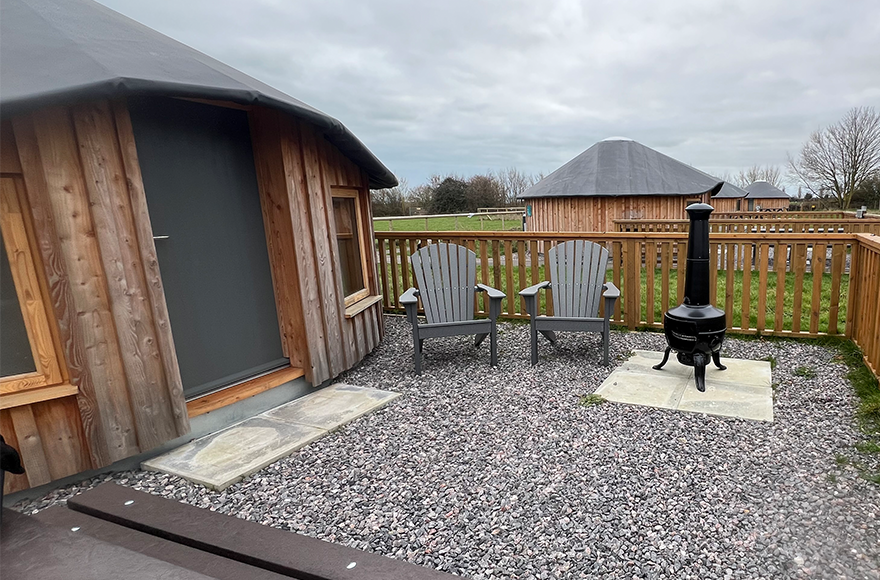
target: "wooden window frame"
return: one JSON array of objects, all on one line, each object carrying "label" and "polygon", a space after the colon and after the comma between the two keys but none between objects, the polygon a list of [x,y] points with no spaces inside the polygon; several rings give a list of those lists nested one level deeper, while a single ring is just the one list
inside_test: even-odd
[{"label": "wooden window frame", "polygon": [[[331,187],[331,202],[333,198],[344,198],[354,200],[356,215],[355,219],[357,229],[356,236],[360,253],[362,273],[364,288],[344,297],[344,304],[346,308],[370,296],[371,295],[370,286],[369,270],[367,260],[367,249],[364,242],[365,225],[363,219],[363,214],[360,201],[361,190],[357,188],[353,188]],[[340,251],[338,244],[338,233],[336,233],[334,228],[334,242],[336,249],[336,256],[337,264],[339,264]],[[332,222],[335,224],[335,215]]]},{"label": "wooden window frame", "polygon": [[3,398],[0,408],[5,408],[75,394],[77,388],[64,384],[65,376],[62,369],[54,331],[46,302],[48,295],[40,274],[39,262],[32,250],[34,244],[25,214],[24,187],[20,177],[4,174],[0,180],[0,230],[9,260],[12,276],[29,341],[36,371],[14,375],[0,377],[0,394]]}]

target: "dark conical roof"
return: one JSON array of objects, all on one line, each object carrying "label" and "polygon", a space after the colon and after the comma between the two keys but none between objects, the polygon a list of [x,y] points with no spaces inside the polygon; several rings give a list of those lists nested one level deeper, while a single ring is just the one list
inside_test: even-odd
[{"label": "dark conical roof", "polygon": [[708,192],[717,193],[724,183],[718,179],[637,142],[623,138],[610,138],[597,143],[555,171],[523,193],[519,199],[554,197],[608,196],[699,195]]},{"label": "dark conical roof", "polygon": [[223,100],[248,105],[260,105],[282,110],[312,123],[324,131],[330,141],[369,174],[371,188],[391,187],[397,184],[395,176],[338,120],[243,73],[91,0],[3,0],[0,15],[0,106],[5,116],[52,104],[135,95],[155,95]]},{"label": "dark conical roof", "polygon": [[747,186],[745,189],[747,193],[746,198],[749,199],[764,199],[779,198],[790,199],[789,195],[774,186],[767,181],[759,180]]}]

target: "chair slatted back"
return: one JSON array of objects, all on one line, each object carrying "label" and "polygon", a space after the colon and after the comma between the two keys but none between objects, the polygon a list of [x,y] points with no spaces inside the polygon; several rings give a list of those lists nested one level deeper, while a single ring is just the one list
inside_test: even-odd
[{"label": "chair slatted back", "polygon": [[421,247],[410,259],[428,324],[473,320],[474,316],[474,301],[476,278],[476,253],[456,244],[437,243]]},{"label": "chair slatted back", "polygon": [[608,250],[602,245],[583,240],[573,240],[559,244],[548,251],[547,264],[550,274],[554,311],[555,316],[588,318],[597,317],[607,268]]}]

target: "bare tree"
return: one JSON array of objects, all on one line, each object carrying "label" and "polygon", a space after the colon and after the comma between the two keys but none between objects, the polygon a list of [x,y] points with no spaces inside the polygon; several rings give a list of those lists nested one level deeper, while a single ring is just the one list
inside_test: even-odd
[{"label": "bare tree", "polygon": [[371,195],[373,215],[377,217],[396,216],[405,215],[406,211],[406,203],[411,191],[406,178],[401,178],[397,186],[390,188],[371,191]]},{"label": "bare tree", "polygon": [[495,175],[504,193],[504,205],[509,206],[513,206],[517,205],[517,197],[544,177],[543,173],[532,175],[521,172],[513,166],[505,169],[497,171]]},{"label": "bare tree", "polygon": [[741,170],[738,174],[729,179],[725,175],[725,181],[729,181],[741,188],[744,188],[757,181],[765,181],[777,188],[783,189],[780,169],[776,166],[769,165],[765,166],[755,165],[745,170]]},{"label": "bare tree", "polygon": [[833,196],[841,209],[847,209],[850,205],[854,192],[867,180],[880,173],[880,117],[873,107],[858,107],[850,110],[839,123],[823,129],[819,129],[811,134],[797,159],[789,159],[789,169],[792,176],[816,196],[823,197],[827,195]]}]

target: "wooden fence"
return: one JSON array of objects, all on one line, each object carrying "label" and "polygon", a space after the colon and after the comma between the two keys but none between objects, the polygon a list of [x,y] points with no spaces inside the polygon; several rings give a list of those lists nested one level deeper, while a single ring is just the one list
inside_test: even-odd
[{"label": "wooden fence", "polygon": [[862,350],[866,362],[876,376],[880,377],[880,237],[858,233],[855,253],[852,260],[851,279],[852,311],[856,314],[853,318],[850,330],[847,334]]},{"label": "wooden fence", "polygon": [[[808,234],[819,233],[869,233],[880,234],[880,220],[864,219],[783,219],[777,220],[711,219],[709,223],[711,233],[793,233]],[[690,220],[615,219],[614,230],[618,232],[688,232]]]},{"label": "wooden fence", "polygon": [[856,213],[837,210],[829,210],[825,211],[760,211],[714,212],[709,219],[743,219],[747,220],[752,219],[772,220],[787,219],[817,219],[821,220],[830,219],[839,219],[854,218]]},{"label": "wooden fence", "polygon": [[[478,259],[478,280],[504,291],[508,295],[502,304],[502,317],[527,318],[524,302],[518,295],[519,290],[545,279],[543,251],[555,244],[572,239],[586,239],[606,244],[611,254],[608,277],[622,292],[612,320],[633,329],[640,327],[662,327],[662,313],[679,303],[683,296],[686,236],[679,233],[649,233],[441,232],[377,232],[376,237],[384,305],[386,311],[403,311],[398,297],[414,283],[407,257],[424,245],[443,241],[464,245],[476,252]],[[814,337],[821,335],[851,336],[854,297],[849,291],[851,258],[861,239],[851,234],[751,234],[748,240],[737,234],[714,234],[711,239],[711,250],[715,257],[710,291],[713,302],[727,312],[729,330],[742,333],[783,336]],[[552,314],[552,296],[548,295],[540,306],[540,313]],[[478,314],[485,314],[488,305],[478,299],[475,308]],[[870,288],[870,278],[861,287]]]}]

